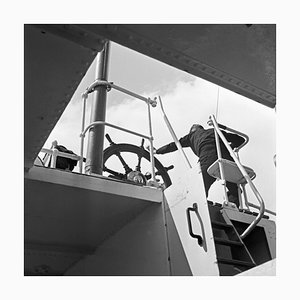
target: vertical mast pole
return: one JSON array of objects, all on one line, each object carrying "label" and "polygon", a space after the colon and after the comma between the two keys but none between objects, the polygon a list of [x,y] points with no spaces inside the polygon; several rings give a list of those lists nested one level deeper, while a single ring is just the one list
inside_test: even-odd
[{"label": "vertical mast pole", "polygon": [[[105,130],[104,126],[98,126],[92,127],[89,131],[88,143],[87,150],[87,155],[85,167],[85,172],[88,174],[94,173],[102,175],[103,167],[103,159],[104,137],[104,130]],[[94,99],[93,97],[91,116],[90,122],[101,121],[105,121],[106,111],[107,94],[107,90],[106,86],[101,85],[96,87],[94,93]],[[109,58],[110,44],[108,41],[101,53],[98,53],[97,58],[96,66],[95,79],[103,80],[107,81],[108,75],[108,66]]]}]

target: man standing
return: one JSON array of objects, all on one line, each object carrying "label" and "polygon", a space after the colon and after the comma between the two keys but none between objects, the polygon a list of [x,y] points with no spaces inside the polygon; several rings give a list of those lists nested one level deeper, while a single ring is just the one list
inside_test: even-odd
[{"label": "man standing", "polygon": [[[194,124],[191,128],[189,133],[183,137],[179,139],[180,144],[184,147],[190,147],[195,155],[199,158],[205,188],[206,198],[210,187],[216,179],[212,177],[207,173],[207,169],[218,159],[216,146],[214,129],[204,129],[200,124]],[[228,201],[235,203],[237,207],[239,206],[238,193],[238,188],[236,184],[230,182],[226,182],[226,186],[229,191],[228,194]],[[230,144],[231,148],[236,148],[240,146],[245,140],[244,138],[238,135],[222,131],[225,137]],[[175,151],[177,150],[177,145],[173,142],[160,148],[155,151],[156,154],[163,154]],[[220,145],[222,156],[222,158],[233,161],[233,160],[223,142],[220,139]]]}]

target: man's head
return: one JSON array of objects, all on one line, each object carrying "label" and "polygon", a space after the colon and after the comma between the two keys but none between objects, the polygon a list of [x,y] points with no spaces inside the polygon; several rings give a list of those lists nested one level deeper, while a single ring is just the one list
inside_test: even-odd
[{"label": "man's head", "polygon": [[204,127],[199,124],[193,124],[193,125],[190,130],[190,134],[191,133],[197,130],[198,129],[204,129],[202,128]]}]

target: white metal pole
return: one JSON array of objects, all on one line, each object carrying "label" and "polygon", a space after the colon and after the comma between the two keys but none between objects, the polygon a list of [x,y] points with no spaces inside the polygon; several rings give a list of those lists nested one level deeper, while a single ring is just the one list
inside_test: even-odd
[{"label": "white metal pole", "polygon": [[152,131],[151,116],[150,105],[149,101],[147,102],[148,112],[149,129],[150,139],[150,160],[151,164],[152,176],[153,181],[156,181],[155,174],[154,161],[153,150],[153,138]]},{"label": "white metal pole", "polygon": [[[82,121],[81,132],[83,132],[85,127],[85,123],[86,105],[86,101],[88,97],[88,95],[87,93],[83,93],[82,96],[83,103],[82,114]],[[79,165],[79,169],[80,173],[82,173],[83,167],[83,150],[84,144],[83,146],[84,141],[84,137],[81,137],[80,154],[81,160],[80,158]]]},{"label": "white metal pole", "polygon": [[228,201],[227,191],[226,188],[226,184],[224,172],[222,161],[222,156],[220,146],[220,142],[218,134],[215,128],[214,127],[215,139],[217,151],[218,161],[220,173],[221,181],[221,183],[223,187],[225,201],[229,202]]},{"label": "white metal pole", "polygon": [[58,150],[54,148],[52,151],[53,151],[52,153],[51,168],[56,168],[56,163],[58,152]]},{"label": "white metal pole", "polygon": [[177,147],[177,148],[182,155],[183,158],[188,168],[192,169],[192,167],[184,151],[183,150],[181,145],[170,123],[165,113],[160,96],[158,96],[162,113],[163,114],[163,118],[175,143]]},{"label": "white metal pole", "polygon": [[248,203],[247,196],[246,187],[245,189],[245,184],[240,185],[242,186],[243,193],[244,203],[247,209],[250,210]]}]

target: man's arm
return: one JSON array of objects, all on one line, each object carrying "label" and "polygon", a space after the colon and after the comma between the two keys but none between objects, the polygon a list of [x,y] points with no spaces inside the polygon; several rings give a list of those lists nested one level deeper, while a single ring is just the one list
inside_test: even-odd
[{"label": "man's arm", "polygon": [[[175,142],[172,142],[168,144],[164,146],[163,146],[156,150],[156,154],[163,154],[173,152],[177,150],[178,150],[176,145]],[[189,135],[187,135],[179,139],[179,141],[182,147],[188,147],[190,146]]]}]

